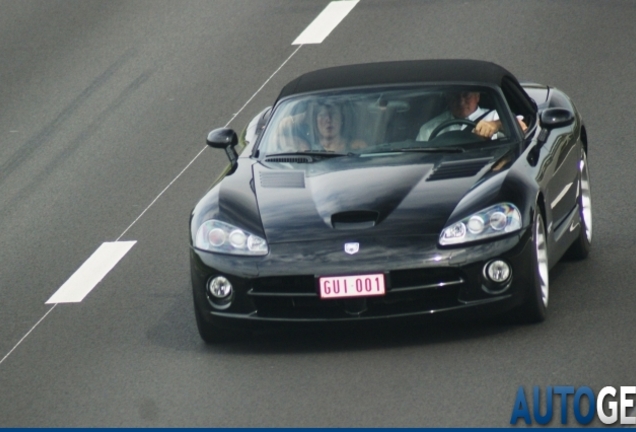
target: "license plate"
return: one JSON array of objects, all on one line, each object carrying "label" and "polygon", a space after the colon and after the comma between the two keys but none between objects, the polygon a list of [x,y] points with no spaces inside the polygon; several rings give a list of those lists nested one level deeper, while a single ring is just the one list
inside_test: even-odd
[{"label": "license plate", "polygon": [[386,291],[385,286],[385,275],[381,273],[377,274],[355,275],[345,276],[319,277],[319,290],[321,299],[360,297],[375,296],[385,295]]}]

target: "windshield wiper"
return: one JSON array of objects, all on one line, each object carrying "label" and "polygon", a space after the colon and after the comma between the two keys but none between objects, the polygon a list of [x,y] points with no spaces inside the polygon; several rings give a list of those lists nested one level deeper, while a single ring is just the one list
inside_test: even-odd
[{"label": "windshield wiper", "polygon": [[408,148],[403,148],[396,150],[403,152],[423,152],[444,153],[461,153],[465,151],[463,148],[459,147],[412,147]]},{"label": "windshield wiper", "polygon": [[266,159],[277,157],[298,156],[311,156],[329,158],[347,156],[353,155],[353,153],[341,153],[329,152],[325,150],[321,151],[312,151],[292,152],[288,152],[269,154],[266,155]]},{"label": "windshield wiper", "polygon": [[380,150],[376,152],[367,153],[363,153],[363,155],[372,154],[392,153],[399,152],[419,152],[442,153],[461,153],[465,151],[463,148],[457,147],[405,147],[407,148],[394,149]]}]

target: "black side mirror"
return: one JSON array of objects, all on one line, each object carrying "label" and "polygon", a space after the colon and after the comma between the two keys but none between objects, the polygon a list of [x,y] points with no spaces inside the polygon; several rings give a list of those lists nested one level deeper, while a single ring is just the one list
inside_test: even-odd
[{"label": "black side mirror", "polygon": [[236,167],[238,156],[235,147],[238,143],[238,137],[234,130],[227,128],[219,128],[209,132],[207,139],[207,144],[214,148],[220,149],[224,149],[232,167],[232,171]]},{"label": "black side mirror", "polygon": [[562,108],[549,108],[542,111],[540,115],[540,122],[542,129],[539,135],[538,140],[539,146],[546,142],[550,132],[553,129],[571,125],[574,121],[574,113],[568,109]]},{"label": "black side mirror", "polygon": [[219,128],[211,131],[208,135],[207,140],[207,144],[214,148],[220,149],[224,149],[230,146],[235,146],[238,142],[238,137],[236,133],[231,129],[227,128]]},{"label": "black side mirror", "polygon": [[552,129],[570,125],[574,122],[574,113],[568,109],[560,108],[550,108],[541,112],[540,119],[541,126],[548,129]]}]

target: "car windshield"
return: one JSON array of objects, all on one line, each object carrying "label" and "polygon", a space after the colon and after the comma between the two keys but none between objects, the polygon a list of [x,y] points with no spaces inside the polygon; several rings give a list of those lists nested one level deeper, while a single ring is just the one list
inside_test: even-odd
[{"label": "car windshield", "polygon": [[[511,127],[511,115],[504,115],[504,105],[498,93],[489,87],[463,85],[411,86],[412,87],[369,88],[299,95],[282,101],[276,108],[258,146],[259,157],[296,154],[330,157],[398,152],[461,152],[493,146],[509,145],[519,138],[517,128]],[[475,126],[481,121],[489,123],[490,128],[480,134]]]}]

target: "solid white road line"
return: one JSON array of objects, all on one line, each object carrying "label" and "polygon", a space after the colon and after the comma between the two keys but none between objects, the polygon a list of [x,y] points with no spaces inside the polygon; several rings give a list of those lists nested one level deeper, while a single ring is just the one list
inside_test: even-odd
[{"label": "solid white road line", "polygon": [[226,124],[224,127],[228,127],[229,125],[257,95],[265,86],[284,66],[298,51],[301,47],[300,45],[295,51],[291,53],[291,54],[270,76],[256,91],[244,104],[233,116]]},{"label": "solid white road line", "polygon": [[291,45],[316,44],[320,44],[347,15],[355,7],[359,0],[341,0],[339,1],[332,1],[297,38]]},{"label": "solid white road line", "polygon": [[45,304],[70,303],[81,302],[88,294],[125,255],[134,245],[137,241],[126,241],[122,242],[107,242],[102,244],[89,258],[49,299]]},{"label": "solid white road line", "polygon": [[56,304],[54,304],[40,319],[14,346],[0,361],[0,366],[11,354],[29,335],[48,315],[56,306]]},{"label": "solid white road line", "polygon": [[[154,204],[170,187],[199,157],[208,147],[206,144],[182,170],[153,200],[139,215],[121,234],[117,239],[118,242],[126,233]],[[265,86],[299,50],[302,47],[300,46],[295,50],[291,54],[270,76],[244,104],[231,118],[224,127],[227,128],[230,124],[258,94]]]},{"label": "solid white road line", "polygon": [[[119,241],[125,234],[154,204],[173,183],[194,163],[207,147],[206,145],[159,194],[153,200],[121,234],[115,242],[102,244],[97,250],[49,299],[45,304],[54,304],[1,360],[1,365],[9,356],[48,315],[55,307],[59,303],[81,302],[85,297],[106,275],[132,247],[137,241]],[[330,3],[325,9],[295,41],[292,45],[300,45],[280,66],[230,119],[225,127],[229,125],[285,64],[296,54],[303,44],[312,44],[321,43],[328,35],[353,8],[360,0],[343,0]]]}]

